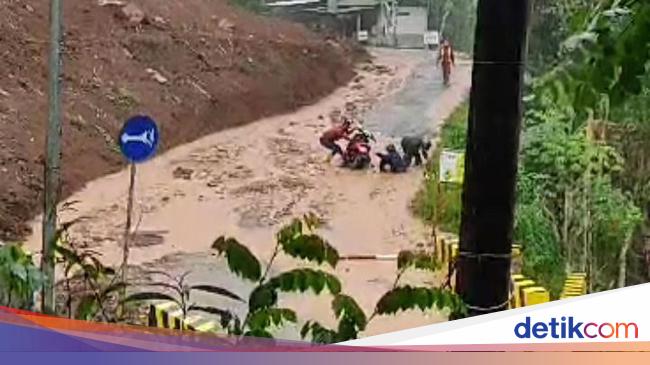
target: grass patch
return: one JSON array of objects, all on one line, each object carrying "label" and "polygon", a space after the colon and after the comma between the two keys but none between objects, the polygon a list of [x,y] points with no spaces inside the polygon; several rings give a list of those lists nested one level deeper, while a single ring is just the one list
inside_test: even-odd
[{"label": "grass patch", "polygon": [[447,232],[458,233],[460,228],[462,201],[462,186],[447,184],[438,184],[439,167],[438,162],[442,149],[460,150],[464,151],[466,143],[469,103],[466,101],[459,106],[445,121],[441,131],[440,139],[427,164],[427,177],[422,188],[417,193],[412,203],[412,208],[415,214],[429,224],[434,225]]}]

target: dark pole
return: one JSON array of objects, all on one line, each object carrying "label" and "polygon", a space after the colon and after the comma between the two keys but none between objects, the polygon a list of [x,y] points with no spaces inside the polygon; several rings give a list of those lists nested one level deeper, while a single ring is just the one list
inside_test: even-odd
[{"label": "dark pole", "polygon": [[509,296],[510,268],[514,218],[515,195],[520,128],[522,116],[522,90],[529,15],[529,0],[479,0],[475,45],[466,155],[459,257],[457,262],[456,291],[470,308],[469,315],[474,316],[506,309]]}]

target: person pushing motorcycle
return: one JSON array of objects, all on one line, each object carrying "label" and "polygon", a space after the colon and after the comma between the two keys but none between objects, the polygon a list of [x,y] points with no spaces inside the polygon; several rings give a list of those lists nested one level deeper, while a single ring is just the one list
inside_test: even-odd
[{"label": "person pushing motorcycle", "polygon": [[352,132],[352,125],[351,120],[345,119],[342,124],[334,127],[325,132],[320,138],[320,144],[324,147],[331,151],[331,155],[328,155],[327,162],[331,161],[332,158],[338,154],[343,157],[344,153],[341,147],[336,143],[342,139],[349,140]]},{"label": "person pushing motorcycle", "polygon": [[440,47],[438,56],[437,63],[442,65],[443,77],[443,81],[445,85],[449,85],[450,74],[452,66],[455,66],[455,57],[453,49],[449,41],[446,38],[442,43]]},{"label": "person pushing motorcycle", "polygon": [[375,142],[375,138],[372,134],[361,127],[358,126],[352,130],[351,137],[343,155],[343,163],[342,167],[349,167],[355,169],[362,169],[372,164],[371,158],[370,156],[371,142]]}]

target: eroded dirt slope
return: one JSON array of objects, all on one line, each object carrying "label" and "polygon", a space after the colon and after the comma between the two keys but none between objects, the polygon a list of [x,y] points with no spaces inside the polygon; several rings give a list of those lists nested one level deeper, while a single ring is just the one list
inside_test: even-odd
[{"label": "eroded dirt slope", "polygon": [[[133,113],[151,114],[161,125],[163,150],[197,139],[209,133],[310,104],[354,77],[353,62],[361,53],[344,44],[320,38],[299,25],[254,15],[232,7],[224,0],[140,0],[123,2],[135,4],[135,11],[125,11],[121,5],[102,5],[97,0],[65,1],[65,55],[63,80],[65,100],[63,163],[63,197],[68,196],[89,181],[105,174],[118,171],[125,165],[116,149],[114,140],[123,121]],[[44,139],[47,111],[48,0],[0,0],[0,158],[0,240],[18,239],[29,233],[25,222],[38,212],[41,203]]]}]

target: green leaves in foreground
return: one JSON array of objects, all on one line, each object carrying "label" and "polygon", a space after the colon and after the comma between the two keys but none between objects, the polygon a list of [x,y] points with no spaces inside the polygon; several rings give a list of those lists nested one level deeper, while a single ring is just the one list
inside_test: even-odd
[{"label": "green leaves in foreground", "polygon": [[442,264],[437,259],[435,255],[430,253],[424,252],[401,251],[398,256],[398,269],[401,270],[413,267],[416,269],[425,270],[434,272],[442,268]]},{"label": "green leaves in foreground", "polygon": [[278,291],[285,292],[298,292],[303,293],[309,290],[319,294],[326,288],[334,295],[340,294],[341,288],[341,282],[334,276],[319,270],[307,269],[296,269],[291,271],[282,273],[271,279],[266,283],[257,287],[251,294],[249,300],[249,311],[254,312],[260,309],[272,307],[277,303],[278,295]]},{"label": "green leaves in foreground", "polygon": [[396,288],[384,294],[377,304],[376,309],[376,313],[380,315],[388,314],[389,315],[395,314],[400,311],[404,311],[418,308],[423,311],[434,308],[441,310],[447,309],[454,313],[464,313],[466,309],[461,299],[454,293],[448,290],[437,288],[417,287],[406,286]]},{"label": "green leaves in foreground", "polygon": [[129,296],[123,302],[146,301],[157,300],[166,301],[170,301],[180,305],[179,300],[169,295],[163,293],[153,292],[139,292],[141,293],[136,293]]},{"label": "green leaves in foreground", "polygon": [[264,284],[266,285],[261,285],[254,289],[249,298],[249,311],[254,312],[258,310],[271,307],[276,304],[278,297],[276,290],[269,284]]},{"label": "green leaves in foreground", "polygon": [[249,249],[233,238],[227,238],[223,237],[220,237],[213,243],[212,248],[218,251],[219,255],[225,255],[230,271],[245,279],[252,281],[258,281],[261,277],[261,266],[259,262]]},{"label": "green leaves in foreground", "polygon": [[196,285],[191,287],[192,290],[196,290],[218,295],[224,296],[237,301],[244,302],[244,300],[234,293],[226,289],[219,287],[208,285]]},{"label": "green leaves in foreground", "polygon": [[301,330],[301,336],[304,340],[308,335],[311,335],[311,342],[321,344],[328,344],[350,340],[358,338],[358,333],[365,330],[368,321],[363,311],[353,298],[342,294],[337,294],[332,302],[332,308],[339,322],[337,331],[329,329],[314,321],[309,321],[305,323]]},{"label": "green leaves in foreground", "polygon": [[301,330],[301,336],[304,340],[310,333],[312,338],[311,342],[319,344],[330,344],[338,342],[338,335],[336,331],[326,328],[319,324],[318,322],[309,321],[304,324]]},{"label": "green leaves in foreground", "polygon": [[277,239],[284,252],[293,257],[307,260],[321,264],[326,262],[331,266],[335,268],[339,260],[339,256],[338,251],[318,235],[303,232],[303,226],[305,225],[310,229],[318,223],[312,222],[317,218],[309,217],[305,217],[305,223],[296,219],[290,224],[281,229],[277,235]]},{"label": "green leaves in foreground", "polygon": [[295,269],[291,271],[285,272],[271,279],[268,284],[275,289],[285,292],[298,292],[303,293],[310,289],[317,294],[321,293],[325,287],[334,295],[339,294],[341,290],[341,284],[339,280],[331,274],[318,270],[306,269]]},{"label": "green leaves in foreground", "polygon": [[254,312],[250,317],[248,324],[252,331],[261,330],[267,330],[270,326],[281,327],[285,322],[297,323],[297,315],[293,310],[282,308],[266,308]]},{"label": "green leaves in foreground", "polygon": [[95,315],[99,310],[99,304],[97,298],[92,294],[82,297],[77,306],[75,316],[76,319],[87,321],[93,320]]},{"label": "green leaves in foreground", "polygon": [[339,293],[332,302],[332,308],[339,322],[338,331],[338,341],[345,341],[357,338],[359,332],[365,330],[367,323],[367,319],[363,311],[353,298]]}]

